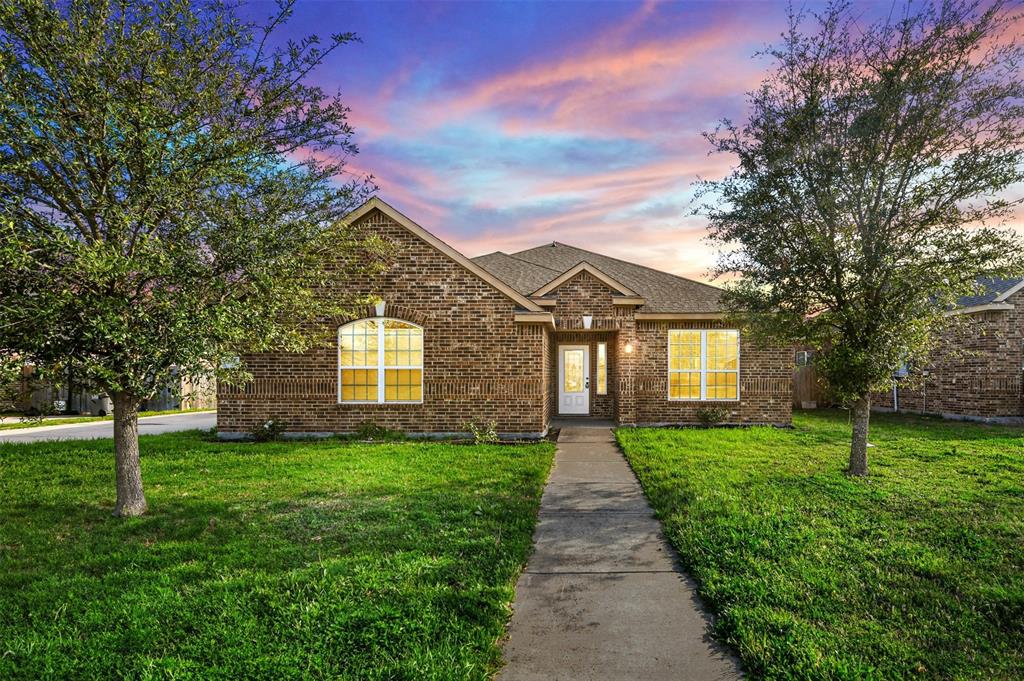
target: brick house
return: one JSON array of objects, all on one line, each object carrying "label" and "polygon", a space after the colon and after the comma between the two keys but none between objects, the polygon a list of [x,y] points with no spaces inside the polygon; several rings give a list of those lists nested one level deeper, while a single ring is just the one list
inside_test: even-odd
[{"label": "brick house", "polygon": [[238,437],[271,418],[283,420],[289,432],[307,434],[347,433],[368,422],[414,434],[465,434],[467,423],[495,423],[498,432],[508,437],[541,437],[555,418],[598,417],[626,425],[694,423],[701,408],[723,408],[727,423],[790,424],[792,404],[792,354],[790,348],[758,346],[723,324],[718,288],[556,242],[512,254],[496,252],[469,260],[377,197],[355,210],[348,218],[380,234],[397,246],[389,270],[370,281],[337,282],[339,289],[369,294],[381,300],[353,319],[338,320],[336,340],[303,354],[264,354],[243,357],[253,376],[247,385],[218,387],[218,429],[223,437]]},{"label": "brick house", "polygon": [[1008,279],[984,279],[979,281],[979,294],[961,299],[950,315],[967,315],[967,329],[947,335],[930,357],[906,377],[895,378],[892,391],[872,396],[873,407],[882,411],[899,411],[940,415],[949,418],[1008,423],[1024,423],[1024,394],[1021,389],[1024,372],[1024,276]]}]

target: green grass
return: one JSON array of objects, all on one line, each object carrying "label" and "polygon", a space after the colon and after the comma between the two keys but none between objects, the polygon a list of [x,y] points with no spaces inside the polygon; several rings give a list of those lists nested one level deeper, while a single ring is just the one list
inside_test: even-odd
[{"label": "green grass", "polygon": [[[0,416],[0,431],[18,429],[92,422],[113,420],[113,415],[101,416],[78,416],[55,418],[32,418],[15,414]],[[139,418],[162,415],[168,415],[201,412],[215,410],[208,408],[198,409],[147,411],[138,413]],[[20,419],[14,423],[8,420],[12,418]]]},{"label": "green grass", "polygon": [[796,414],[792,431],[767,428],[691,430],[621,429],[617,437],[688,571],[698,580],[703,598],[716,614],[715,634],[738,650],[746,669],[756,678],[783,679],[1024,679],[1024,430],[896,416],[873,415],[868,480],[852,480],[842,474],[848,455],[850,429],[844,412]]},{"label": "green grass", "polygon": [[407,442],[372,445],[332,441],[259,444],[214,442],[197,432],[142,437],[142,465],[150,512],[140,519],[118,520],[109,516],[114,503],[111,440],[0,445],[0,678],[207,678],[484,679],[500,664],[496,643],[507,620],[515,580],[527,557],[540,496],[553,455],[552,445],[486,446]]}]

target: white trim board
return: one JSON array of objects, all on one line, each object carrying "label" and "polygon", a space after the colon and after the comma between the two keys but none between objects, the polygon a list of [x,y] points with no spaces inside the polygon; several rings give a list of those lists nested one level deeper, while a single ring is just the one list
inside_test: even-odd
[{"label": "white trim board", "polygon": [[575,266],[559,275],[531,294],[535,297],[540,297],[556,289],[563,284],[584,271],[590,274],[612,289],[627,297],[640,297],[639,294],[604,272],[586,262],[580,262]]}]

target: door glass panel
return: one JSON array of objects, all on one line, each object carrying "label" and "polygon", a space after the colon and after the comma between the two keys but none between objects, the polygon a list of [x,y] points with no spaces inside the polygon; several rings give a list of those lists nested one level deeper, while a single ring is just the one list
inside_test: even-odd
[{"label": "door glass panel", "polygon": [[577,393],[583,391],[584,379],[584,350],[565,350],[563,353],[563,362],[564,380],[563,391],[567,393]]}]

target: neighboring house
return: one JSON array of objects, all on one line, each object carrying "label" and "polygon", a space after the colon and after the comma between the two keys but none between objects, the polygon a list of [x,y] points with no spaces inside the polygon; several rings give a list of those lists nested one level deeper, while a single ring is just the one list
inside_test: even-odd
[{"label": "neighboring house", "polygon": [[942,415],[944,417],[1007,423],[1024,422],[1024,395],[1021,390],[1024,373],[1024,276],[1010,279],[979,279],[980,294],[960,299],[957,307],[947,314],[969,316],[968,333],[950,333],[928,360],[904,376],[895,378],[892,391],[873,397],[873,406],[878,409]]},{"label": "neighboring house", "polygon": [[356,319],[331,320],[329,329],[337,328],[337,341],[302,354],[267,354],[245,357],[253,380],[241,386],[218,386],[218,429],[224,437],[240,436],[272,418],[282,420],[289,432],[311,434],[351,432],[367,422],[415,434],[466,433],[468,423],[491,424],[504,436],[537,437],[547,432],[553,418],[591,416],[628,424],[695,423],[702,408],[723,408],[727,423],[789,424],[792,418],[792,352],[789,348],[756,346],[723,324],[719,288],[555,242],[513,254],[496,253],[469,259],[376,197],[348,216],[397,245],[390,269],[369,281],[337,281],[337,289],[377,296],[381,302],[362,311]]},{"label": "neighboring house", "polygon": [[[15,396],[12,406],[18,412],[29,414],[48,414],[61,412],[96,415],[112,414],[112,400],[105,394],[73,382],[70,391],[67,385],[58,386],[36,379],[32,365],[25,365],[21,379],[13,391]],[[216,390],[214,381],[209,378],[194,381],[174,374],[166,387],[140,405],[140,411],[157,411],[179,409],[216,409]]]}]

